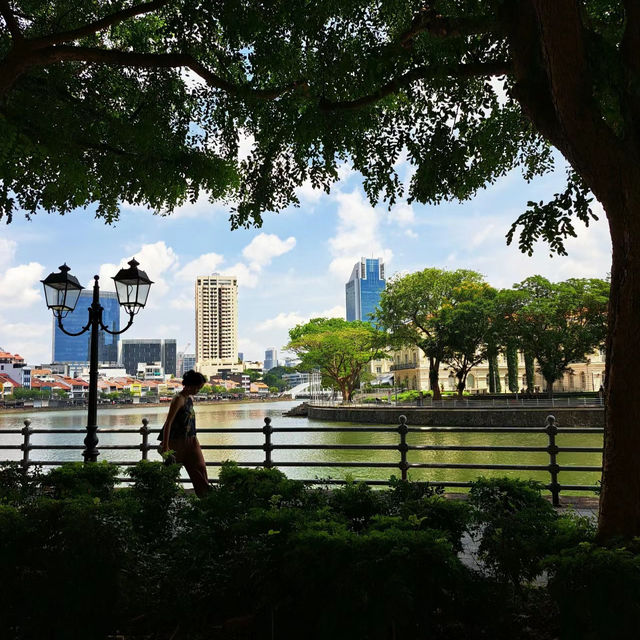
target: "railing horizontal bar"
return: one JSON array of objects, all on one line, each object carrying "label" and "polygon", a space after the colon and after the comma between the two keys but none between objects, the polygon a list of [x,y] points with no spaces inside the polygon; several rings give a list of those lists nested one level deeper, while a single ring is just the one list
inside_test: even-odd
[{"label": "railing horizontal bar", "polygon": [[547,447],[509,446],[500,446],[464,445],[409,445],[409,450],[420,451],[463,451],[492,452],[509,451],[532,452],[547,452]]},{"label": "railing horizontal bar", "polygon": [[[332,467],[349,467],[372,468],[386,468],[397,469],[399,464],[392,462],[387,463],[383,462],[341,462],[335,461],[329,462],[317,461],[319,462],[299,461],[282,461],[271,463],[275,467]],[[263,461],[253,462],[244,462],[239,461],[235,462],[240,466],[263,467]],[[222,466],[227,461],[206,461],[206,466]]]},{"label": "railing horizontal bar", "polygon": [[398,445],[371,445],[349,444],[330,444],[326,445],[318,444],[273,444],[271,448],[282,450],[294,450],[298,449],[303,450],[357,450],[394,451],[398,451]]},{"label": "railing horizontal bar", "polygon": [[498,470],[516,470],[539,471],[544,471],[548,473],[549,469],[547,465],[514,465],[506,464],[502,465],[496,464],[482,464],[442,463],[409,463],[409,468],[422,468],[445,469],[475,469]]},{"label": "railing horizontal bar", "polygon": [[598,485],[567,485],[563,484],[559,486],[561,490],[577,490],[592,491],[596,491],[602,488]]},{"label": "railing horizontal bar", "polygon": [[561,453],[565,452],[580,453],[603,453],[603,447],[596,448],[598,447],[559,447],[559,452]]},{"label": "railing horizontal bar", "polygon": [[598,466],[559,466],[559,471],[570,472],[574,471],[577,472],[601,472],[602,468]]},{"label": "railing horizontal bar", "polygon": [[354,432],[385,433],[397,433],[397,427],[393,426],[387,427],[368,426],[356,427],[351,426],[347,427],[317,427],[275,427],[272,429],[272,433],[297,433],[320,432],[338,432],[345,433]]},{"label": "railing horizontal bar", "polygon": [[241,450],[262,450],[264,445],[242,445],[238,444],[228,445],[206,445],[201,443],[200,446],[202,450]]},{"label": "railing horizontal bar", "polygon": [[85,448],[84,445],[57,445],[53,444],[41,445],[34,445],[30,444],[28,447],[29,450],[82,450]]},{"label": "railing horizontal bar", "polygon": [[22,445],[0,445],[0,449],[3,450],[13,450],[17,449],[20,450],[22,449]]}]

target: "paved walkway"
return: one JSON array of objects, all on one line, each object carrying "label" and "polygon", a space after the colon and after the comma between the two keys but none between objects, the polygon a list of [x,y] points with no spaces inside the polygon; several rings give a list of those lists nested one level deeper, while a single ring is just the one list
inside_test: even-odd
[{"label": "paved walkway", "polygon": [[[561,506],[555,510],[560,514],[572,511],[580,516],[587,516],[597,520],[599,507],[599,499],[596,497],[584,497],[569,496],[565,497],[561,497]],[[478,554],[479,546],[479,541],[473,538],[466,532],[462,538],[463,549],[459,554],[461,561],[468,567],[477,571],[484,572],[485,568]],[[466,494],[447,494],[447,497],[462,499],[466,499]],[[542,574],[536,581],[536,583],[542,585],[546,584],[546,575]]]}]

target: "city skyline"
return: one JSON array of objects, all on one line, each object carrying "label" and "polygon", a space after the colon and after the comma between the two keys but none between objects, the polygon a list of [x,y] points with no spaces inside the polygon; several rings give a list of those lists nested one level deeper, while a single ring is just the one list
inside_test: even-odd
[{"label": "city skyline", "polygon": [[[18,216],[0,234],[0,343],[7,349],[35,363],[48,362],[51,355],[51,316],[45,306],[39,280],[65,261],[83,285],[89,283],[94,273],[100,274],[101,290],[112,290],[112,276],[134,255],[153,282],[147,307],[139,313],[126,338],[176,338],[179,351],[195,343],[193,289],[195,278],[202,273],[224,272],[238,276],[238,348],[248,360],[260,360],[269,345],[281,349],[288,341],[288,329],[315,316],[345,317],[344,284],[360,256],[380,256],[385,262],[387,279],[399,272],[415,271],[430,266],[445,268],[471,268],[484,274],[491,285],[505,288],[537,272],[556,281],[572,277],[605,277],[610,268],[610,242],[604,215],[587,229],[577,223],[578,237],[567,240],[568,257],[549,258],[547,247],[539,246],[531,258],[520,253],[515,245],[507,247],[503,236],[529,200],[546,200],[562,187],[563,165],[560,161],[557,173],[526,183],[517,172],[512,172],[468,202],[427,206],[400,202],[387,211],[384,205],[371,208],[362,189],[362,176],[343,167],[342,178],[329,195],[307,186],[299,192],[302,207],[289,209],[279,215],[265,214],[263,228],[229,231],[228,208],[201,201],[181,207],[170,217],[154,216],[140,207],[123,206],[121,220],[112,228],[93,218],[90,212],[75,211],[65,216],[38,215],[30,222]],[[404,182],[411,176],[406,162],[398,167]],[[595,213],[602,213],[596,202]]]}]

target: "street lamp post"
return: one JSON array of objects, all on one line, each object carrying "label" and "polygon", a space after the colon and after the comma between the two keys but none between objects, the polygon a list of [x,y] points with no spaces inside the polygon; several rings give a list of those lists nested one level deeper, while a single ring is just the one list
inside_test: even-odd
[{"label": "street lamp post", "polygon": [[69,267],[64,263],[60,268],[60,273],[51,273],[42,281],[47,307],[52,310],[61,331],[70,336],[78,336],[90,331],[89,393],[87,424],[83,455],[85,462],[95,462],[99,453],[97,449],[97,398],[99,329],[101,329],[112,335],[118,335],[129,329],[137,312],[145,306],[152,281],[147,276],[145,272],[138,270],[138,262],[133,258],[129,263],[129,268],[120,270],[113,278],[119,303],[129,314],[129,323],[121,331],[111,331],[104,324],[102,318],[103,307],[99,303],[99,276],[94,276],[93,297],[91,305],[88,309],[89,317],[87,324],[78,332],[69,332],[64,327],[62,321],[76,306],[82,287],[77,279],[69,273]]}]

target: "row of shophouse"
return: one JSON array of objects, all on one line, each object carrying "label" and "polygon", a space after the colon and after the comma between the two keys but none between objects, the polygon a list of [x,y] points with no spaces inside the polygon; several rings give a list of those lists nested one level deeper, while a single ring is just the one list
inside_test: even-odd
[{"label": "row of shophouse", "polygon": [[[65,375],[48,368],[30,368],[26,366],[23,357],[0,350],[0,400],[13,395],[16,389],[24,388],[48,392],[51,399],[56,397],[74,401],[80,401],[88,397],[89,389],[89,378],[88,371],[78,372],[75,376]],[[133,402],[150,397],[162,399],[168,399],[183,388],[181,382],[176,379],[156,379],[150,377],[142,379],[126,375],[108,375],[108,371],[101,371],[98,383],[98,392],[103,399],[110,394],[123,393],[131,397]],[[224,387],[227,392],[232,393],[236,392],[254,396],[266,396],[269,392],[267,385],[261,382],[250,382],[249,376],[241,374],[230,379],[212,378],[209,384],[213,386]]]},{"label": "row of shophouse", "polygon": [[[429,390],[429,360],[417,346],[390,352],[390,359],[373,361],[370,372],[380,381],[392,381],[395,386],[424,391]],[[604,383],[605,367],[605,354],[603,350],[597,350],[582,362],[572,363],[562,378],[554,383],[553,389],[557,392],[597,392]],[[485,361],[471,369],[466,382],[466,390],[472,393],[488,393],[490,386],[498,387],[503,392],[509,392],[509,381],[506,357],[501,354],[498,358],[497,379],[492,386],[490,379],[489,363]],[[439,373],[439,380],[444,391],[456,391],[457,380],[453,371],[442,363]],[[518,390],[527,390],[527,385],[523,352],[518,352]],[[535,371],[533,391],[541,392],[546,390],[546,383],[540,373]]]}]

